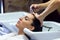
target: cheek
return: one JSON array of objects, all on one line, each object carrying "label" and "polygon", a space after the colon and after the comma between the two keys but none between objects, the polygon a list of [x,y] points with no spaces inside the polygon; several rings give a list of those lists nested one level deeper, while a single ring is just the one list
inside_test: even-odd
[{"label": "cheek", "polygon": [[32,21],[27,21],[23,22],[24,27],[29,28],[31,25]]}]

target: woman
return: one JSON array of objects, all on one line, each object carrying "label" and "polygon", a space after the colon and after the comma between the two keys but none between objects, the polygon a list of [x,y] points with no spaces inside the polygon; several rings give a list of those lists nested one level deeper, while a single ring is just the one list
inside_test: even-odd
[{"label": "woman", "polygon": [[[21,35],[25,35],[25,33],[23,31],[24,28],[27,28],[30,29],[31,31],[37,32],[37,31],[42,31],[42,27],[40,26],[40,22],[39,19],[36,18],[35,14],[31,14],[29,13],[29,14],[27,14],[25,17],[19,18],[18,22],[16,23],[16,26],[12,26],[7,23],[3,23],[3,24],[1,22],[2,26],[0,27],[0,35],[5,35],[5,34],[8,34],[14,32],[14,30],[18,33],[19,36],[21,36]],[[2,33],[1,33],[1,29],[2,29]],[[11,30],[13,30],[12,32]],[[17,29],[18,29],[18,30]],[[16,30],[17,30],[17,31]]]},{"label": "woman", "polygon": [[[41,4],[33,4],[30,6],[31,8],[34,7],[34,10],[36,12],[39,11],[40,9],[44,9],[45,7],[46,9],[40,14],[40,17],[42,16],[42,18],[39,19],[42,21],[41,23],[43,23],[43,21],[45,19],[45,17],[58,8],[59,8],[60,5],[60,0],[51,0],[45,3],[41,3]],[[60,22],[59,19],[60,16],[58,15],[56,16],[56,14],[54,13],[55,15],[54,15],[55,17],[51,17],[50,20],[51,21],[51,18],[54,20],[55,19],[55,21]],[[47,17],[49,21],[49,17]],[[53,14],[52,15],[53,15]],[[58,17],[57,16],[58,16]]]}]

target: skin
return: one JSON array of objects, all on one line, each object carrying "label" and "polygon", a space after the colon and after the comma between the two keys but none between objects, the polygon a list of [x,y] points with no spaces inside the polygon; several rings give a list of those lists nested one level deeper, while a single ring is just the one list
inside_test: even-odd
[{"label": "skin", "polygon": [[45,17],[49,15],[50,13],[59,8],[60,4],[60,0],[51,0],[45,3],[37,4],[33,4],[29,7],[34,7],[35,9],[33,10],[37,11],[35,10],[39,11],[40,7],[41,9],[46,8],[40,15],[36,15],[40,21],[42,26],[43,22],[43,19],[44,21]]},{"label": "skin", "polygon": [[28,15],[22,18],[19,18],[19,20],[16,25],[19,30],[19,33],[17,34],[24,34],[23,29],[26,28],[31,29],[29,30],[34,30],[34,26],[31,26],[32,21],[33,23],[34,16],[31,14],[26,14]]}]

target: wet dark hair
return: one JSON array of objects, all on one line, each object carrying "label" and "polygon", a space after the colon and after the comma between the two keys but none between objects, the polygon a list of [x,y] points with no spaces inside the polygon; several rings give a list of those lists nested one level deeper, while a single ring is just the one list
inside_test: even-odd
[{"label": "wet dark hair", "polygon": [[33,22],[30,24],[36,28],[33,30],[35,32],[42,31],[42,29],[40,21],[36,18],[34,14],[32,14],[34,17]]}]

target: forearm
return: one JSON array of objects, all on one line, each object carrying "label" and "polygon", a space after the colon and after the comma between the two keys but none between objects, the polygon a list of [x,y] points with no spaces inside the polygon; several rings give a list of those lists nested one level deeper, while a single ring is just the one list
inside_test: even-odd
[{"label": "forearm", "polygon": [[59,4],[57,1],[53,0],[48,6],[40,15],[41,17],[42,15],[42,19],[43,21],[45,17],[58,8],[58,4]]},{"label": "forearm", "polygon": [[38,4],[41,6],[39,7],[43,6],[41,7],[47,7],[50,3],[52,1],[47,1],[49,2],[43,3]]}]

